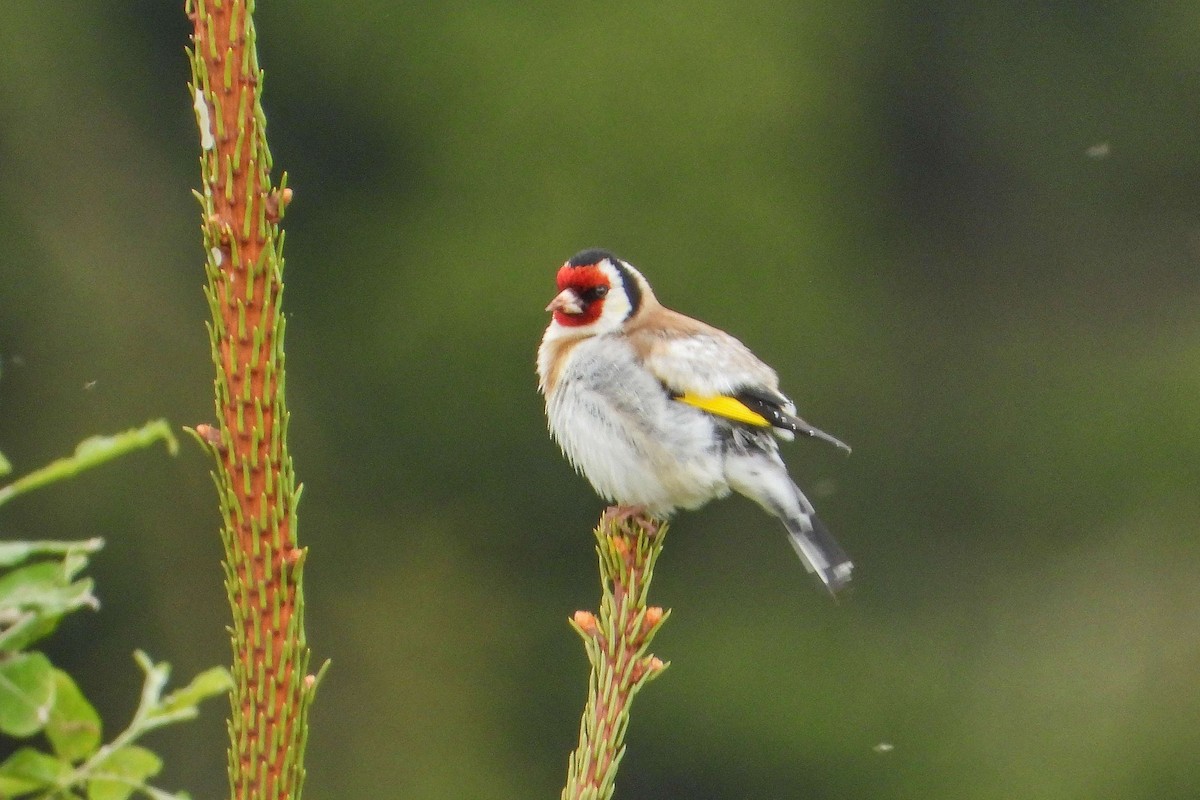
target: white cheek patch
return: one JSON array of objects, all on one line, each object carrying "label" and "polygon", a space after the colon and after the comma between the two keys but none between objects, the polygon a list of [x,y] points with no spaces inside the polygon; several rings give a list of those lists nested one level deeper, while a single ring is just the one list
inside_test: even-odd
[{"label": "white cheek patch", "polygon": [[620,273],[607,259],[599,267],[609,279],[611,288],[604,299],[604,305],[600,318],[606,322],[615,325],[621,325],[633,311],[624,282]]}]

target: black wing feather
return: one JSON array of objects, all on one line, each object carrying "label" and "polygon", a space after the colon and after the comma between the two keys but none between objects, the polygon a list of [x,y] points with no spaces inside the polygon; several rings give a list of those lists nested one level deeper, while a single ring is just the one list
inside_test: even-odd
[{"label": "black wing feather", "polygon": [[824,432],[785,410],[784,405],[791,405],[787,398],[776,392],[761,388],[746,388],[740,390],[733,396],[745,406],[768,421],[773,427],[821,439],[849,453],[852,449],[840,440]]},{"label": "black wing feather", "polygon": [[783,396],[763,390],[749,389],[743,389],[732,396],[751,410],[766,419],[774,427],[796,432],[800,429],[797,425],[799,420],[785,411],[783,405],[788,401]]}]

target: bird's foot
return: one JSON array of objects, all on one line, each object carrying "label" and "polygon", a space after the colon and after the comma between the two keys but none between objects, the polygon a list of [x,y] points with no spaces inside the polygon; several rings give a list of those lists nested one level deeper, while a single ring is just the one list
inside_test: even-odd
[{"label": "bird's foot", "polygon": [[657,534],[661,526],[661,521],[649,514],[644,506],[638,505],[618,505],[607,507],[603,515],[606,520],[618,525],[627,526],[634,522],[646,535],[652,536]]}]

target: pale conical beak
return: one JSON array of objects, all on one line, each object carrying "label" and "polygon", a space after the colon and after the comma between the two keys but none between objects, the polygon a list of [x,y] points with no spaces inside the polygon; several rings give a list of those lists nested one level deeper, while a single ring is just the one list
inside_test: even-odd
[{"label": "pale conical beak", "polygon": [[577,315],[583,313],[583,308],[578,294],[572,289],[565,289],[554,298],[545,309],[547,311],[560,311],[569,315]]}]

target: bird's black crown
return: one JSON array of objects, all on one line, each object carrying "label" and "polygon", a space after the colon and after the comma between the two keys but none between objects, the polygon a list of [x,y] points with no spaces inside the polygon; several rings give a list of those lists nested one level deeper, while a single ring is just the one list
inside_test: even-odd
[{"label": "bird's black crown", "polygon": [[618,260],[614,254],[606,250],[597,248],[582,250],[567,261],[567,266],[572,267],[578,267],[594,265],[605,259],[611,259],[615,265]]}]

